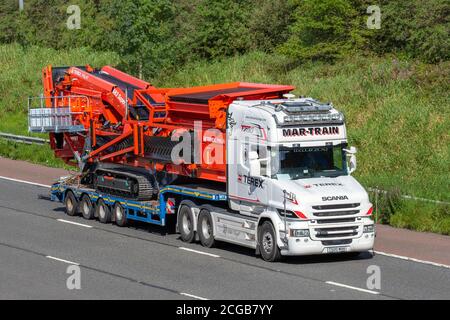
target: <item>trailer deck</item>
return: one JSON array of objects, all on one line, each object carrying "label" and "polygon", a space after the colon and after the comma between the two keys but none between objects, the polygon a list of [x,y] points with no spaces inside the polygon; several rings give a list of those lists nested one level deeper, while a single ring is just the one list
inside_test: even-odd
[{"label": "trailer deck", "polygon": [[50,196],[52,201],[64,202],[68,190],[72,191],[77,199],[81,199],[84,194],[88,195],[93,203],[97,203],[100,198],[108,205],[112,206],[116,203],[120,203],[124,209],[128,220],[134,220],[164,226],[166,225],[166,214],[176,214],[174,208],[167,208],[167,201],[169,197],[177,195],[217,202],[227,201],[228,197],[224,191],[210,188],[206,188],[199,185],[185,185],[181,186],[169,185],[161,189],[158,195],[158,200],[144,201],[139,201],[118,196],[108,194],[97,191],[87,186],[69,183],[62,181],[52,184]]}]

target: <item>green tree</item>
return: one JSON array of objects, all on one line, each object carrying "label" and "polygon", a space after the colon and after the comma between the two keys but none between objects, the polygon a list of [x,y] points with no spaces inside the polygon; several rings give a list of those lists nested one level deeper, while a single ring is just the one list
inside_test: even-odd
[{"label": "green tree", "polygon": [[112,0],[104,9],[106,13],[106,17],[110,22],[107,27],[103,39],[97,45],[98,47],[111,50],[119,53],[122,59],[122,67],[128,71],[148,79],[154,77],[156,73],[164,66],[169,65],[174,53],[170,48],[168,39],[172,36],[173,29],[171,21],[175,12],[173,4],[170,0],[155,0],[150,2],[145,0]]},{"label": "green tree", "polygon": [[372,50],[379,53],[394,52],[398,52],[402,51],[413,57],[419,58],[424,61],[434,63],[440,61],[444,61],[450,59],[450,2],[447,0],[430,0],[426,1],[418,0],[391,0],[389,1],[383,0],[380,5],[382,12],[382,21],[381,28],[382,32],[377,33],[373,40]]},{"label": "green tree", "polygon": [[[100,17],[102,11],[99,10],[99,1],[89,0],[66,0],[62,1],[54,0],[26,0],[24,10],[19,13],[18,2],[13,4],[12,1],[0,5],[0,35],[0,41],[10,43],[17,42],[25,46],[32,45],[55,48],[69,48],[90,46],[94,46],[102,36],[103,28]],[[67,10],[70,5],[76,5],[80,7],[81,19],[81,29],[71,29],[67,28],[67,20],[70,15]],[[102,4],[108,1],[102,0]]]},{"label": "green tree", "polygon": [[[102,50],[101,46],[104,38],[114,23],[106,14],[105,8],[109,8],[110,0],[64,0],[59,9],[60,14],[63,16],[63,22],[57,25],[58,33],[58,47],[61,48],[86,47],[96,48]],[[76,5],[80,7],[81,29],[71,29],[67,28],[67,20],[70,15],[67,11],[67,8],[71,5]]]},{"label": "green tree", "polygon": [[7,43],[18,42],[17,27],[17,21],[19,17],[19,10],[18,1],[17,3],[10,1],[4,1],[0,3],[0,43]]},{"label": "green tree", "polygon": [[328,60],[337,58],[352,50],[361,46],[364,42],[364,29],[361,25],[363,16],[355,4],[356,1],[344,0],[324,0],[320,1],[310,0],[293,0],[293,4],[296,5],[294,13],[294,21],[290,28],[290,36],[287,42],[280,47],[281,52],[291,57],[302,60],[309,59],[324,59]]},{"label": "green tree", "polygon": [[188,59],[207,58],[207,59],[232,55],[245,52],[251,45],[251,37],[247,23],[249,19],[251,0],[201,0],[194,3],[189,14],[184,16],[179,25],[178,40],[184,48],[183,55]]},{"label": "green tree", "polygon": [[58,33],[57,25],[61,22],[63,17],[59,14],[58,1],[54,0],[29,0],[25,2],[24,10],[19,12],[18,2],[9,1],[9,4],[6,3],[1,5],[1,19],[0,27],[2,35],[1,40],[7,42],[17,42],[23,45],[37,44],[50,47],[52,46],[51,40],[55,39]]},{"label": "green tree", "polygon": [[272,52],[279,45],[287,41],[289,37],[289,27],[293,21],[293,11],[295,6],[291,1],[281,0],[253,0],[248,26],[251,35],[252,49],[256,49],[267,52]]}]

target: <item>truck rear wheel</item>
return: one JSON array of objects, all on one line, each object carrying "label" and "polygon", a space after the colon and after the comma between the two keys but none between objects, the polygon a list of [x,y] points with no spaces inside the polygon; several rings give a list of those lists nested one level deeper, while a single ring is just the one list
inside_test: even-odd
[{"label": "truck rear wheel", "polygon": [[64,199],[66,212],[68,216],[74,216],[77,214],[78,204],[77,200],[74,194],[70,189],[69,192],[68,190]]},{"label": "truck rear wheel", "polygon": [[120,203],[116,202],[113,208],[113,214],[115,222],[118,226],[123,227],[127,225],[127,219],[125,211],[123,207]]},{"label": "truck rear wheel", "polygon": [[96,206],[96,214],[98,217],[100,222],[103,223],[107,223],[111,221],[111,211],[107,204],[105,203],[103,199],[99,199]]},{"label": "truck rear wheel", "polygon": [[89,196],[86,194],[82,196],[79,206],[80,211],[84,219],[90,220],[94,218],[94,207],[91,201]]},{"label": "truck rear wheel", "polygon": [[207,209],[202,209],[199,214],[198,220],[197,231],[200,241],[203,246],[208,247],[210,248],[214,246],[215,242],[213,231],[213,223],[212,219],[211,214]]},{"label": "truck rear wheel", "polygon": [[272,223],[266,220],[259,228],[258,241],[262,258],[266,261],[273,262],[280,260],[281,256],[279,248],[278,249],[276,234]]},{"label": "truck rear wheel", "polygon": [[179,219],[179,229],[182,241],[190,243],[194,241],[195,237],[194,226],[194,221],[190,207],[186,205],[184,205],[180,208]]}]

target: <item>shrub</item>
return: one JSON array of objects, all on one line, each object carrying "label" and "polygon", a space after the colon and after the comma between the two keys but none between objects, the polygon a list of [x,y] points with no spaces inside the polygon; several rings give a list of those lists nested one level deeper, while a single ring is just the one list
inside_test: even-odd
[{"label": "shrub", "polygon": [[251,45],[251,37],[247,24],[249,17],[251,0],[203,0],[194,2],[189,15],[184,14],[180,21],[177,41],[182,43],[183,54],[190,60],[194,60],[200,58],[207,58],[207,59],[232,55],[245,52]]},{"label": "shrub", "polygon": [[248,25],[249,31],[251,35],[251,41],[252,49],[257,49],[266,52],[273,52],[275,48],[288,40],[289,36],[289,27],[293,21],[293,10],[295,9],[295,5],[290,1],[282,0],[253,0],[253,8],[250,15]]},{"label": "shrub", "polygon": [[290,56],[301,60],[310,59],[318,59],[331,60],[339,57],[355,48],[359,47],[364,42],[363,37],[364,29],[361,28],[362,16],[358,10],[356,5],[349,0],[325,0],[318,2],[314,0],[297,0],[293,2],[297,4],[294,14],[294,21],[290,28],[290,36],[287,42],[280,47],[281,52]]},{"label": "shrub", "polygon": [[389,224],[392,216],[396,214],[401,208],[403,203],[401,196],[400,190],[397,188],[393,188],[385,192],[372,191],[370,194],[371,201],[374,205],[374,216],[375,216],[377,210],[377,217],[373,218],[377,219],[377,223]]},{"label": "shrub", "polygon": [[419,58],[426,62],[435,63],[435,62],[448,60],[450,55],[450,3],[446,0],[412,0],[408,1],[402,0],[385,0],[381,2],[382,19],[381,32],[375,33],[372,45],[372,49],[380,53],[400,51],[404,51],[410,56]]}]

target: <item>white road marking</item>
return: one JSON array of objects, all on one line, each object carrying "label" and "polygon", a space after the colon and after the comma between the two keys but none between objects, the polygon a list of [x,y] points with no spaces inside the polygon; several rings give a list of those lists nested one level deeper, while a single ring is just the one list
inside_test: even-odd
[{"label": "white road marking", "polygon": [[373,294],[380,294],[380,292],[364,289],[347,285],[331,281],[326,281],[326,283],[332,285],[346,288],[359,291],[368,293]]},{"label": "white road marking", "polygon": [[209,299],[194,295],[186,293],[180,292],[180,295],[182,295],[193,298],[201,300],[209,300]]},{"label": "white road marking", "polygon": [[205,255],[217,258],[221,258],[219,257],[221,256],[213,254],[201,251],[199,251],[192,249],[184,247],[179,247],[179,249],[187,251],[196,253]]},{"label": "white road marking", "polygon": [[79,263],[74,262],[58,258],[51,256],[46,256],[46,258],[62,262],[73,265],[78,265],[79,267]]},{"label": "white road marking", "polygon": [[448,265],[438,263],[414,258],[403,256],[398,255],[384,252],[377,251],[373,251],[377,254],[378,254],[391,257],[400,259],[405,260],[417,262],[419,263],[432,265],[437,267],[441,267],[445,268],[450,269],[450,266]]},{"label": "white road marking", "polygon": [[43,187],[49,188],[52,186],[48,185],[42,184],[34,182],[28,181],[17,179],[6,177],[4,176],[0,176],[1,179],[3,179],[16,182],[28,184]]},{"label": "white road marking", "polygon": [[89,228],[93,228],[92,226],[84,224],[79,223],[66,220],[62,219],[58,219],[56,220],[64,223],[66,223],[71,224],[84,227]]}]

